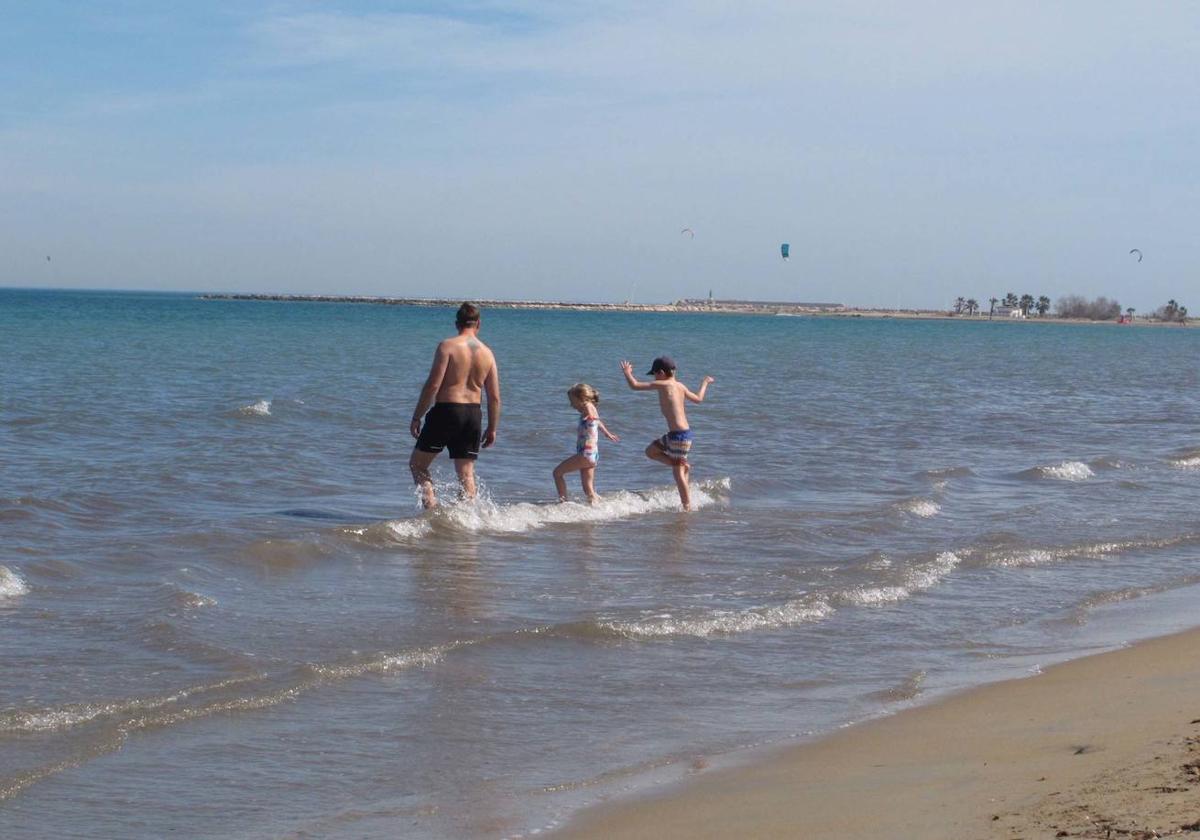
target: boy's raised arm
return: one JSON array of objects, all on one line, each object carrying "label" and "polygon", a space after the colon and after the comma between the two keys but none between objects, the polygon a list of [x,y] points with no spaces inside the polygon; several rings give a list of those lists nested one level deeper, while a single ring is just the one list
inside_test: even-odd
[{"label": "boy's raised arm", "polygon": [[631,362],[626,360],[621,362],[621,368],[624,374],[626,380],[630,388],[634,390],[647,390],[654,387],[653,383],[643,383],[638,381],[633,373]]},{"label": "boy's raised arm", "polygon": [[695,403],[702,403],[705,397],[708,385],[715,381],[713,377],[709,376],[705,376],[697,392],[694,393],[685,388],[685,394],[686,398]]}]

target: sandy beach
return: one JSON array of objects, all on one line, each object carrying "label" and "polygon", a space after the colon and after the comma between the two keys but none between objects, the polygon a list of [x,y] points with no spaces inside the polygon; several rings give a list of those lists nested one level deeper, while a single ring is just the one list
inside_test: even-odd
[{"label": "sandy beach", "polygon": [[699,837],[906,838],[1152,838],[1200,831],[1200,629],[1054,666],[1033,677],[989,685],[883,719],[852,727],[817,742],[792,748],[749,767],[712,771],[677,789],[649,799],[603,805],[585,813],[558,836],[565,838],[695,838]]}]

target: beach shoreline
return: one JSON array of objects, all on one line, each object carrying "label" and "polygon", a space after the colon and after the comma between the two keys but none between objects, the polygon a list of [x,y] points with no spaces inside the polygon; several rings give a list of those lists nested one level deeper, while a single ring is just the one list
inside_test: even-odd
[{"label": "beach shoreline", "polygon": [[[1193,324],[1136,319],[1132,323],[1120,324],[1114,320],[1105,321],[1048,317],[1015,318],[957,314],[943,310],[897,309],[846,306],[839,303],[821,303],[691,299],[667,303],[607,303],[574,301],[490,300],[483,299],[475,301],[486,309],[644,313],[669,313],[812,317],[817,318],[853,318],[982,322],[991,321],[1016,324],[1051,324],[1174,327],[1187,327]],[[207,293],[197,296],[202,300],[225,301],[360,304],[436,308],[456,308],[461,301],[457,299],[381,296],[245,293]]]},{"label": "beach shoreline", "polygon": [[809,743],[789,746],[752,764],[701,773],[677,787],[634,800],[620,800],[587,809],[553,836],[575,840],[594,838],[796,837],[815,838],[896,837],[944,838],[1153,837],[1200,832],[1200,628],[1196,628],[1054,665],[1035,675],[972,688],[925,705],[842,729]]}]

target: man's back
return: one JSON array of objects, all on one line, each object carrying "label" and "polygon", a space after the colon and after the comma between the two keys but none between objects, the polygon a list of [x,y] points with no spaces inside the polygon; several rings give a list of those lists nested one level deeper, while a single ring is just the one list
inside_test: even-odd
[{"label": "man's back", "polygon": [[436,402],[477,404],[481,402],[483,388],[495,364],[494,356],[489,348],[474,335],[465,334],[443,340],[438,349],[438,354],[444,354],[447,360],[446,369],[436,396]]}]

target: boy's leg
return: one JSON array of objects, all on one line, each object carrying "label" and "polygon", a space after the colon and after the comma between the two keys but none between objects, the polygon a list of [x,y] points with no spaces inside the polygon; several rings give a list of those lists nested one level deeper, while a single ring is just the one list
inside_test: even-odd
[{"label": "boy's leg", "polygon": [[474,473],[475,460],[470,458],[453,459],[455,468],[462,490],[462,498],[465,500],[473,500],[476,496],[476,483]]},{"label": "boy's leg", "polygon": [[685,459],[680,459],[672,461],[672,467],[673,473],[681,499],[681,503],[684,510],[690,510],[690,493],[689,482],[690,466]]},{"label": "boy's leg", "polygon": [[589,501],[593,501],[597,498],[594,488],[594,484],[595,466],[588,466],[580,470],[582,489]]},{"label": "boy's leg", "polygon": [[645,450],[646,457],[669,466],[674,466],[674,461],[664,451],[661,446],[657,438],[649,444]]},{"label": "boy's leg", "polygon": [[437,502],[429,469],[437,454],[424,451],[414,448],[410,456],[409,464],[413,479],[421,494],[423,507],[427,509],[435,507]]}]

